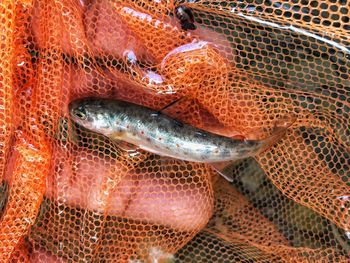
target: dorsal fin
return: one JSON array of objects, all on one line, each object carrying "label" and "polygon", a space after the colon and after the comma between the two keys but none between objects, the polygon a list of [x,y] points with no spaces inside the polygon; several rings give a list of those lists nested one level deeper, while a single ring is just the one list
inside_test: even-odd
[{"label": "dorsal fin", "polygon": [[172,110],[172,109],[176,107],[176,105],[184,99],[184,97],[181,97],[173,101],[169,104],[165,105],[162,109],[158,110],[159,113],[164,113],[162,114],[169,115],[166,113]]}]

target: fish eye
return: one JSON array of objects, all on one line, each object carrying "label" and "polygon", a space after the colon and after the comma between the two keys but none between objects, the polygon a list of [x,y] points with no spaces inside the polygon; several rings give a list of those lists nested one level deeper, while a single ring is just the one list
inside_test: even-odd
[{"label": "fish eye", "polygon": [[84,108],[81,107],[77,107],[79,108],[73,110],[73,112],[74,116],[82,120],[85,120],[86,118],[86,112]]}]

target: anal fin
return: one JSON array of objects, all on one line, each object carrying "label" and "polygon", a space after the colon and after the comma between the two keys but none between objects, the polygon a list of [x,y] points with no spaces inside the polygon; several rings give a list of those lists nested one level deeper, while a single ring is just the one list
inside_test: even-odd
[{"label": "anal fin", "polygon": [[233,182],[234,177],[232,167],[237,161],[238,160],[233,160],[235,161],[230,161],[220,162],[210,163],[209,165],[217,172],[228,181],[231,182]]}]

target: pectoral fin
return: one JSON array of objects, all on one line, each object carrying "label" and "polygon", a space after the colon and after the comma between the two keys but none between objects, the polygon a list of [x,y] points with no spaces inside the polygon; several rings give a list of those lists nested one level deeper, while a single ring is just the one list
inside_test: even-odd
[{"label": "pectoral fin", "polygon": [[138,146],[131,144],[123,140],[125,133],[123,132],[115,132],[111,137],[118,148],[119,148],[124,151],[128,153],[134,153],[138,152],[139,148]]},{"label": "pectoral fin", "polygon": [[232,166],[237,162],[235,159],[234,161],[218,162],[214,163],[210,163],[213,169],[226,179],[227,181],[232,182],[233,182],[234,178]]},{"label": "pectoral fin", "polygon": [[117,141],[116,142],[116,143],[120,149],[128,153],[129,154],[134,154],[138,153],[140,149],[136,146],[127,142],[123,141],[119,141],[121,140]]}]

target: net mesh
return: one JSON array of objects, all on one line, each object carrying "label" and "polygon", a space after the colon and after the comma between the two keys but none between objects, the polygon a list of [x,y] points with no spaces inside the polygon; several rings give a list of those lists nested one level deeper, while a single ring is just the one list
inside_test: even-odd
[{"label": "net mesh", "polygon": [[[0,171],[1,181],[0,262],[349,262],[350,254],[350,172],[350,117],[349,2],[345,0],[298,0],[278,1],[246,0],[235,1],[71,0],[2,0],[0,4]],[[255,157],[234,162],[229,168],[234,180],[229,184],[207,165],[171,159],[141,151],[131,153],[117,142],[79,126],[70,120],[68,110],[69,101],[88,96],[119,99],[160,110],[176,100],[174,106],[166,110],[169,115],[185,123],[224,135],[258,138],[266,136],[278,120],[293,116],[296,120],[285,136],[271,148]],[[183,30],[174,9],[180,5],[193,11],[195,30]]]}]

